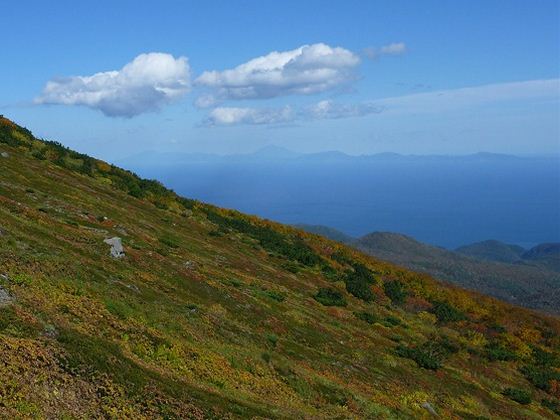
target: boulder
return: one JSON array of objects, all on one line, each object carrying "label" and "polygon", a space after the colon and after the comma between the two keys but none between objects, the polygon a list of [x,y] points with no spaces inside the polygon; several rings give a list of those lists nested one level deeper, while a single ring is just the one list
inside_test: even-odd
[{"label": "boulder", "polygon": [[433,416],[438,417],[438,415],[434,408],[432,406],[429,402],[424,402],[421,406],[425,409]]},{"label": "boulder", "polygon": [[6,152],[2,152],[1,151],[0,156],[4,158],[8,158],[9,156],[10,155]]},{"label": "boulder", "polygon": [[104,242],[105,243],[111,246],[110,253],[110,255],[114,258],[121,258],[125,256],[124,249],[123,247],[121,238],[117,237],[112,237],[114,238],[105,239]]},{"label": "boulder", "polygon": [[14,299],[12,295],[6,290],[1,286],[0,287],[0,307],[3,306],[10,304],[13,300]]}]

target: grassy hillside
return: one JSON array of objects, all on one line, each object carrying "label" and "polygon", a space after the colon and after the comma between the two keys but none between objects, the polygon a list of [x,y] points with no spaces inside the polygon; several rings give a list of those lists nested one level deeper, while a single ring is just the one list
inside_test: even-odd
[{"label": "grassy hillside", "polygon": [[493,296],[512,303],[556,314],[560,313],[560,273],[551,270],[541,265],[525,263],[518,263],[514,264],[491,261],[478,260],[458,253],[422,243],[404,235],[385,232],[376,232],[357,239],[352,245],[366,253],[391,262],[419,271],[427,273],[439,279],[451,282],[455,284]]},{"label": "grassy hillside", "polygon": [[[370,258],[345,246],[292,228],[181,198],[154,181],[146,181],[111,165],[34,138],[31,133],[2,117],[0,123],[0,358],[0,417],[13,418],[413,418],[429,418],[433,409],[442,418],[505,419],[550,418],[560,411],[560,321],[555,319],[440,283],[427,276]],[[105,238],[121,237],[126,256],[113,259]]]}]

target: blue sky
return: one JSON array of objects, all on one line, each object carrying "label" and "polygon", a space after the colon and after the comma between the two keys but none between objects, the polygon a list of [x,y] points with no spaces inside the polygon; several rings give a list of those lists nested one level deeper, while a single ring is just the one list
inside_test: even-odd
[{"label": "blue sky", "polygon": [[559,1],[330,1],[227,1],[127,2],[20,1],[3,4],[0,19],[2,62],[0,69],[0,112],[44,137],[58,140],[73,148],[111,161],[144,151],[244,153],[272,144],[303,152],[338,150],[353,154],[387,152],[426,154],[461,154],[482,151],[521,154],[556,153],[559,148],[560,83]]}]

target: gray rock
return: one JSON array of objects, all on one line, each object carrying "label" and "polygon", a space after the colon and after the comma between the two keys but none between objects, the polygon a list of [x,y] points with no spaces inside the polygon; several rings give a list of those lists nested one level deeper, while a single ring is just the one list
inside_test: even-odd
[{"label": "gray rock", "polygon": [[141,293],[140,292],[139,288],[136,285],[132,284],[127,284],[125,285],[128,289],[132,290],[137,293]]},{"label": "gray rock", "polygon": [[12,295],[6,290],[1,286],[0,287],[0,307],[2,306],[9,305],[14,299]]},{"label": "gray rock", "polygon": [[56,338],[58,335],[58,330],[51,324],[47,324],[44,329],[43,332],[43,334],[47,337],[52,338]]},{"label": "gray rock", "polygon": [[438,415],[434,408],[432,406],[429,402],[423,402],[421,406],[425,409],[433,416],[438,417]]},{"label": "gray rock", "polygon": [[0,156],[4,158],[8,158],[9,156],[10,155],[6,152],[2,152],[1,151]]},{"label": "gray rock", "polygon": [[111,246],[110,255],[114,258],[121,258],[125,256],[124,249],[122,245],[122,241],[121,238],[117,237],[112,237],[114,238],[105,239],[104,242],[105,243]]}]

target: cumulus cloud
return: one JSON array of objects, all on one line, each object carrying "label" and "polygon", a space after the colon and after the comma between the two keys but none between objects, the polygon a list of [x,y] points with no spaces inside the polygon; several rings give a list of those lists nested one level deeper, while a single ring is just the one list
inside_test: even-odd
[{"label": "cumulus cloud", "polygon": [[329,100],[324,100],[310,106],[299,109],[294,109],[288,106],[281,108],[267,108],[263,109],[246,107],[219,107],[212,110],[203,125],[212,126],[253,125],[282,124],[304,121],[328,119],[336,119],[354,117],[359,117],[382,112],[383,108],[381,106],[370,103],[350,104],[342,104]]},{"label": "cumulus cloud", "polygon": [[385,55],[399,55],[404,54],[407,50],[406,44],[403,42],[399,42],[397,43],[393,43],[377,48],[373,47],[369,47],[364,50],[364,54],[371,59],[375,59]]},{"label": "cumulus cloud", "polygon": [[96,73],[90,76],[76,76],[54,79],[47,83],[41,95],[34,100],[36,104],[51,104],[80,105],[99,110],[109,117],[132,117],[146,112],[153,111],[185,95],[190,90],[190,67],[186,57],[174,58],[171,54],[159,53],[149,53],[139,55],[132,61],[119,70]]},{"label": "cumulus cloud", "polygon": [[354,68],[360,63],[360,58],[352,52],[340,47],[332,47],[322,43],[310,45],[305,45],[291,51],[275,52],[253,59],[232,69],[221,71],[206,71],[195,80],[196,85],[206,87],[213,90],[211,101],[208,96],[197,105],[203,105],[221,100],[262,99],[295,94],[312,94],[329,90],[351,81],[355,79]]}]

